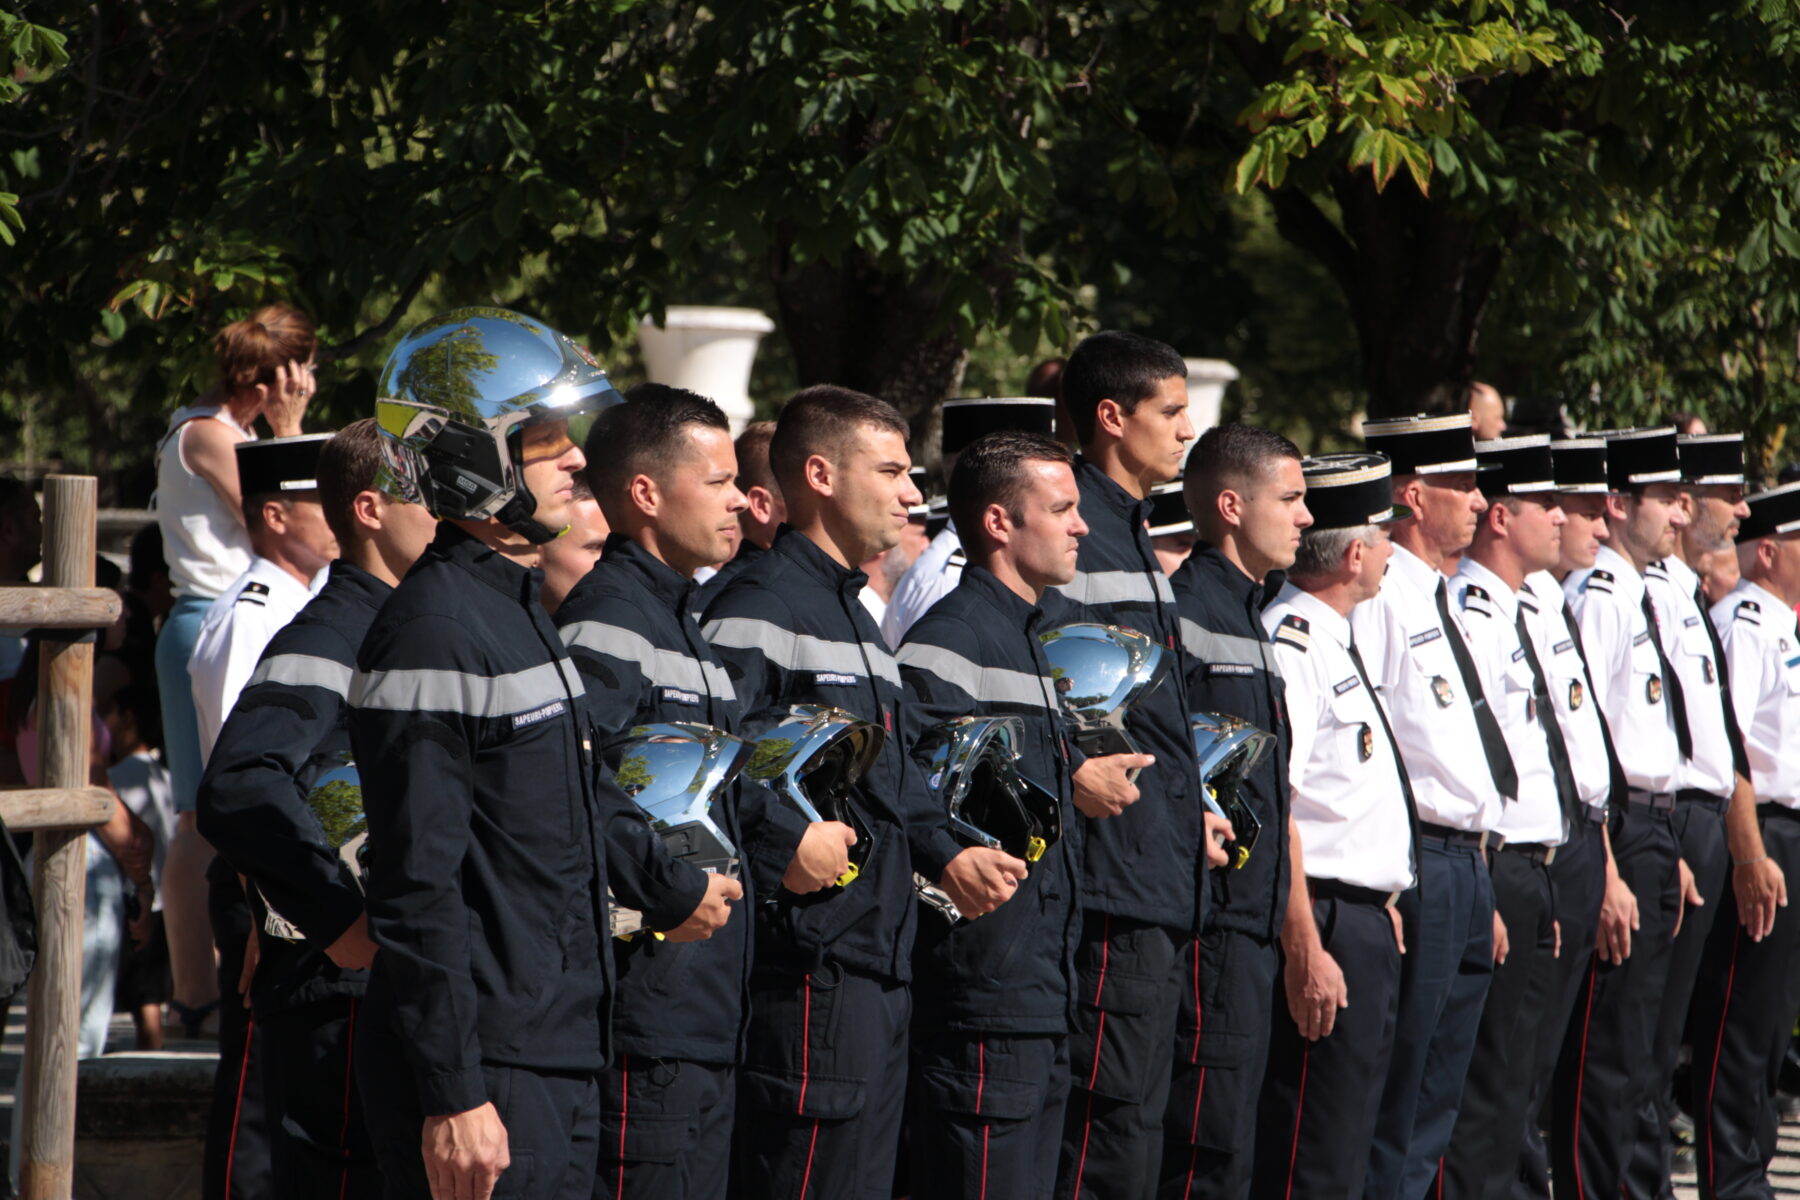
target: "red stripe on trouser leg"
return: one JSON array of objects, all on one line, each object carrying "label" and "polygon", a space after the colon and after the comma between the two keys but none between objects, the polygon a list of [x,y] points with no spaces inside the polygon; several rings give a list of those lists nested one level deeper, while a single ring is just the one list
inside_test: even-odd
[{"label": "red stripe on trouser leg", "polygon": [[353,997],[349,1003],[345,1065],[345,1084],[343,1098],[343,1115],[340,1133],[340,1154],[342,1161],[339,1200],[343,1200],[347,1193],[349,1157],[348,1134],[349,1136],[353,1078],[352,1070],[356,1014],[356,1001]]},{"label": "red stripe on trouser leg", "polygon": [[[982,1103],[985,1087],[985,1040],[978,1040],[978,1083],[975,1107],[975,1113],[979,1118],[982,1114]],[[982,1160],[980,1190],[980,1200],[986,1198],[990,1126],[984,1123],[982,1127]]]},{"label": "red stripe on trouser leg", "polygon": [[806,1200],[816,1145],[819,1126],[819,1122],[816,1118],[813,1122],[806,1163],[797,1200]]},{"label": "red stripe on trouser leg", "polygon": [[[1090,1074],[1081,1153],[1073,1186],[1072,1200],[1079,1200],[1089,1139],[1091,1135],[1093,1101],[1092,1090],[1100,1068],[1103,1045],[1106,1013],[1101,1010],[1097,1022],[1092,1067]],[[1110,942],[1110,914],[1103,914],[1102,960],[1101,969],[1096,984],[1093,1003],[1098,1006],[1102,997],[1109,960]]]},{"label": "red stripe on trouser leg", "polygon": [[1572,1151],[1571,1156],[1575,1178],[1576,1193],[1578,1197],[1586,1197],[1581,1172],[1581,1109],[1589,1029],[1591,1024],[1593,996],[1597,971],[1597,962],[1590,964],[1580,1047],[1577,1060],[1576,1089],[1571,1139]]},{"label": "red stripe on trouser leg", "polygon": [[1735,974],[1735,968],[1742,936],[1742,925],[1735,931],[1731,961],[1727,976],[1724,1002],[1722,1006],[1713,1059],[1709,1075],[1705,1108],[1704,1132],[1707,1160],[1707,1193],[1716,1195],[1714,1152],[1715,1135],[1713,1125],[1714,1096],[1724,1033],[1731,1005],[1732,990]]},{"label": "red stripe on trouser leg", "polygon": [[1301,1123],[1303,1115],[1310,1049],[1310,1042],[1303,1047],[1301,1068],[1287,1182],[1285,1193],[1287,1200],[1292,1200],[1294,1176],[1297,1159]]},{"label": "red stripe on trouser leg", "polygon": [[235,1157],[235,1149],[241,1118],[248,1066],[255,1021],[253,1014],[247,1022],[242,1060],[233,1113],[225,1174],[225,1194],[230,1197]]},{"label": "red stripe on trouser leg", "polygon": [[623,1200],[625,1176],[626,1170],[625,1157],[629,1104],[629,1055],[621,1054],[621,1114],[618,1153],[620,1159],[617,1184],[614,1200]]},{"label": "red stripe on trouser leg", "polygon": [[[803,1115],[809,1078],[810,1026],[810,985],[811,973],[804,977],[803,989],[804,993],[803,1014],[802,1066],[802,1080],[796,1110],[796,1115]],[[815,1122],[814,1134],[815,1142],[817,1126]]]}]

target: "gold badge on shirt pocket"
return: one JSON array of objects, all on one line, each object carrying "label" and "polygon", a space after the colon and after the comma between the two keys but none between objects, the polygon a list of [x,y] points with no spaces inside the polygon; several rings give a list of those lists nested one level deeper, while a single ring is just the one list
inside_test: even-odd
[{"label": "gold badge on shirt pocket", "polygon": [[1371,725],[1367,723],[1361,723],[1359,731],[1358,751],[1360,761],[1369,761],[1372,757],[1374,750],[1373,734]]},{"label": "gold badge on shirt pocket", "polygon": [[1716,682],[1716,674],[1711,657],[1703,657],[1702,662],[1704,682],[1710,685]]},{"label": "gold badge on shirt pocket", "polygon": [[1455,694],[1449,682],[1441,675],[1431,677],[1430,686],[1434,697],[1441,708],[1449,708],[1454,704]]},{"label": "gold badge on shirt pocket", "polygon": [[1660,703],[1663,691],[1663,682],[1659,675],[1651,674],[1646,682],[1645,693],[1647,702],[1652,705]]},{"label": "gold badge on shirt pocket", "polygon": [[1572,712],[1580,709],[1585,699],[1585,689],[1583,683],[1578,680],[1571,680],[1568,691],[1569,707]]}]

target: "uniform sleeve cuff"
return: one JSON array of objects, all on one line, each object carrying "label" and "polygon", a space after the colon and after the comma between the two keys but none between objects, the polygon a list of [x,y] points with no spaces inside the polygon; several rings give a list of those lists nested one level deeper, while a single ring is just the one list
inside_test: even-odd
[{"label": "uniform sleeve cuff", "polygon": [[920,873],[935,884],[941,882],[945,869],[966,847],[942,827],[928,831],[914,841],[913,851]]},{"label": "uniform sleeve cuff", "polygon": [[675,870],[667,888],[662,889],[658,897],[659,903],[646,909],[643,914],[646,925],[656,932],[666,932],[679,926],[691,916],[704,898],[708,887],[708,873],[692,864],[678,861],[674,863]]},{"label": "uniform sleeve cuff", "polygon": [[306,912],[304,920],[298,917],[292,918],[309,942],[322,951],[337,941],[361,918],[365,910],[361,897],[347,889],[336,889],[328,896],[320,896],[318,908]]},{"label": "uniform sleeve cuff", "polygon": [[473,1067],[424,1077],[418,1084],[418,1093],[424,1116],[449,1116],[469,1111],[489,1102],[485,1082],[480,1067]]}]

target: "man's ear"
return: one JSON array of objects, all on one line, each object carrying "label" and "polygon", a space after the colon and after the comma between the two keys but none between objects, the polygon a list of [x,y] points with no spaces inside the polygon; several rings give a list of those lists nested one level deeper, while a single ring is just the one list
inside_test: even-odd
[{"label": "man's ear", "polygon": [[351,501],[351,512],[353,524],[372,531],[380,530],[383,525],[387,499],[380,493],[372,489],[359,492]]},{"label": "man's ear", "polygon": [[1418,476],[1409,476],[1398,490],[1395,496],[1395,502],[1408,508],[1416,515],[1421,511],[1420,499],[1423,491],[1423,485]]},{"label": "man's ear", "polygon": [[1619,525],[1626,521],[1628,505],[1627,498],[1624,494],[1615,492],[1608,492],[1605,498],[1606,514],[1610,526],[1615,533]]},{"label": "man's ear", "polygon": [[641,473],[632,477],[627,486],[627,496],[632,506],[648,518],[656,516],[660,506],[661,497],[660,488],[654,479],[647,474]]},{"label": "man's ear", "polygon": [[1352,578],[1359,577],[1369,548],[1361,538],[1352,538],[1345,550],[1344,566]]},{"label": "man's ear", "polygon": [[752,485],[746,493],[747,510],[754,521],[760,524],[766,524],[772,519],[774,511],[774,496],[770,490],[759,485]]},{"label": "man's ear", "polygon": [[1010,517],[1003,505],[991,502],[983,511],[981,519],[981,529],[995,544],[1004,546],[1010,542],[1010,535],[1014,527]]},{"label": "man's ear", "polygon": [[278,535],[287,532],[288,524],[289,509],[278,497],[264,500],[259,508],[264,526]]},{"label": "man's ear", "polygon": [[836,474],[835,465],[822,455],[815,454],[808,457],[803,466],[803,478],[807,486],[822,496],[834,495]]},{"label": "man's ear", "polygon": [[1243,525],[1246,507],[1243,494],[1235,489],[1228,488],[1220,490],[1214,500],[1215,511],[1218,516],[1227,526],[1239,527]]},{"label": "man's ear", "polygon": [[1095,428],[1098,433],[1103,433],[1116,439],[1123,438],[1126,413],[1122,405],[1110,398],[1104,398],[1098,402],[1095,415]]}]

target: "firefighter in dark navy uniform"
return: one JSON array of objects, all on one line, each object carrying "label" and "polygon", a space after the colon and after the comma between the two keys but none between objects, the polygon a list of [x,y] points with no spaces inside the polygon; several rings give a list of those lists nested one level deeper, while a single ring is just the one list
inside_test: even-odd
[{"label": "firefighter in dark navy uniform", "polygon": [[426,504],[442,521],[437,538],[384,604],[358,654],[349,721],[369,826],[366,891],[371,932],[377,945],[355,1059],[371,1136],[391,1197],[590,1197],[598,1155],[601,1071],[607,1060],[612,959],[604,953],[609,887],[654,929],[701,937],[710,923],[690,879],[667,854],[609,867],[603,830],[637,810],[615,789],[597,787],[583,685],[539,599],[538,548],[562,530],[583,458],[569,423],[618,397],[587,352],[535,320],[501,309],[473,308],[443,314],[408,334],[391,356],[378,391],[377,415],[384,437],[384,489]]}]

